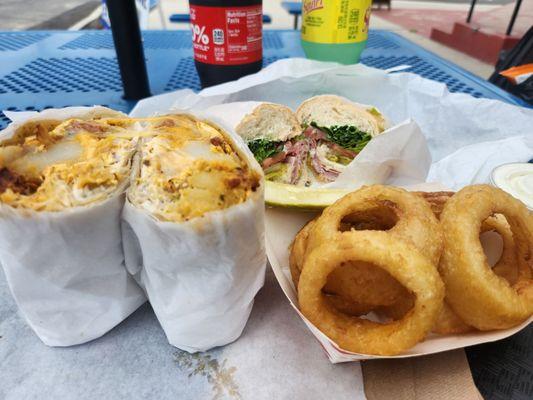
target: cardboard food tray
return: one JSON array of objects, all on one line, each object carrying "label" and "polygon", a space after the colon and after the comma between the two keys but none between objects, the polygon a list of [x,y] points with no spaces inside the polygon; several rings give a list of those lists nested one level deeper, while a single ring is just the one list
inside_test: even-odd
[{"label": "cardboard food tray", "polygon": [[[475,332],[464,334],[445,335],[429,334],[425,340],[400,355],[394,356],[378,356],[354,353],[344,350],[324,334],[301,313],[298,307],[297,293],[293,284],[289,268],[289,247],[295,235],[306,223],[317,215],[316,213],[280,208],[269,208],[266,214],[266,249],[268,260],[283,291],[292,306],[322,347],[332,363],[374,359],[401,358],[415,357],[437,353],[500,340],[510,336],[525,328],[533,320],[533,316],[521,324],[509,329],[503,330],[483,332]],[[498,242],[486,236],[482,242],[489,257],[499,257],[502,250],[498,248]],[[416,189],[430,191],[443,189],[439,186],[429,185],[418,185]]]}]

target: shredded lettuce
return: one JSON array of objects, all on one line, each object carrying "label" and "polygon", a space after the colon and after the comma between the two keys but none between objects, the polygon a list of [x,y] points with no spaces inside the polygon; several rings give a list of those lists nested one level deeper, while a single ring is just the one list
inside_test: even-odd
[{"label": "shredded lettuce", "polygon": [[283,142],[279,141],[270,141],[266,139],[256,139],[248,142],[248,146],[251,151],[256,159],[260,164],[266,159],[273,156],[283,150]]},{"label": "shredded lettuce", "polygon": [[338,126],[322,127],[313,122],[311,122],[312,126],[321,130],[326,133],[328,140],[341,146],[344,148],[357,152],[361,151],[371,139],[371,135],[353,126]]}]

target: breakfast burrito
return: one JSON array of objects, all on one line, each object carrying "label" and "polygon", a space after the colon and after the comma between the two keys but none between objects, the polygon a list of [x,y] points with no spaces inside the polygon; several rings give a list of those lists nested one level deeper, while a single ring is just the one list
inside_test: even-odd
[{"label": "breakfast burrito", "polygon": [[101,107],[45,111],[21,123],[14,123],[0,134],[0,259],[12,294],[23,316],[43,342],[52,346],[66,346],[86,342],[100,336],[118,324],[146,300],[142,291],[124,268],[124,255],[121,242],[120,217],[124,201],[124,192],[129,182],[132,158],[138,141],[121,127],[108,124],[107,119],[124,118],[123,114]]},{"label": "breakfast burrito", "polygon": [[127,267],[144,288],[154,310],[171,344],[187,351],[202,351],[231,342],[240,335],[249,316],[255,295],[263,284],[266,261],[264,247],[264,212],[262,174],[259,166],[240,138],[231,136],[213,124],[187,115],[174,115],[130,121],[141,134],[141,141],[123,214],[123,233]]}]

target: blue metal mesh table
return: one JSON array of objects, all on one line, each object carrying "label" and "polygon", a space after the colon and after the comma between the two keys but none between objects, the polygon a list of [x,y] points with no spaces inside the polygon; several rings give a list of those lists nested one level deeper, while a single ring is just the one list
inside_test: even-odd
[{"label": "blue metal mesh table", "polygon": [[[122,87],[110,31],[46,32],[10,32],[0,33],[0,55],[4,61],[0,65],[0,110],[37,110],[53,107],[102,104],[124,111],[130,110],[134,104],[121,99]],[[384,31],[372,31],[361,61],[367,65],[379,68],[388,68],[405,64],[411,65],[410,71],[417,73],[424,77],[446,83],[451,91],[471,94],[476,97],[494,98],[513,103],[522,104],[515,97],[432,54],[393,33]],[[201,89],[192,58],[190,31],[146,31],[143,36],[152,93],[157,94],[183,88]],[[304,56],[299,43],[299,33],[294,31],[264,31],[264,61],[265,65],[282,58]],[[4,116],[0,120],[0,129],[8,122]]]},{"label": "blue metal mesh table", "polygon": [[[0,32],[0,55],[3,61],[0,65],[0,110],[39,110],[47,108],[77,105],[103,105],[128,112],[135,104],[122,99],[122,87],[110,31],[46,32],[30,32]],[[430,79],[445,83],[452,92],[468,93],[473,96],[497,99],[519,105],[526,105],[511,95],[391,32],[381,31],[372,31],[361,60],[364,64],[383,69],[407,64],[411,66],[410,71]],[[500,342],[475,347],[467,350],[475,380],[483,395],[491,399],[533,399],[533,328],[531,327],[519,334]],[[191,39],[189,31],[146,31],[143,36],[152,93],[157,94],[184,88],[201,89],[192,58]],[[264,65],[283,58],[303,56],[298,31],[264,31]],[[0,129],[7,125],[7,118],[0,113]]]}]

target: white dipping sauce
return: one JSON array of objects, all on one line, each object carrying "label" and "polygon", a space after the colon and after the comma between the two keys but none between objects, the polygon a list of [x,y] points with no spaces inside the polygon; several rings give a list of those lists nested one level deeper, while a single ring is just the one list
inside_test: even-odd
[{"label": "white dipping sauce", "polygon": [[533,163],[513,163],[502,165],[494,169],[492,173],[492,181],[494,185],[505,191],[523,202],[528,208],[533,209]]}]

